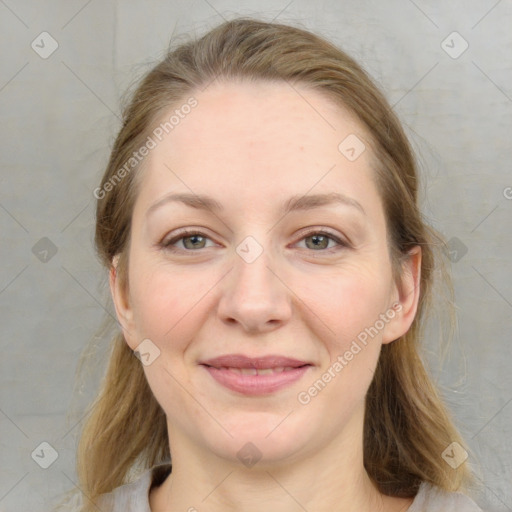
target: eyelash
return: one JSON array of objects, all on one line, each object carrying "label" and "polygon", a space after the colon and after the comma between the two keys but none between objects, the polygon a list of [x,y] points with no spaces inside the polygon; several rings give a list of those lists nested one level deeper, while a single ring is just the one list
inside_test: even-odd
[{"label": "eyelash", "polygon": [[[201,248],[196,250],[190,249],[180,249],[173,247],[173,244],[185,238],[198,235],[206,239],[211,240],[206,234],[200,231],[188,229],[184,229],[169,240],[161,243],[160,245],[163,249],[174,253],[181,252],[187,252],[189,253],[198,252],[202,249],[207,249],[205,248]],[[348,248],[350,247],[348,243],[341,240],[330,231],[324,229],[322,230],[315,230],[305,233],[299,241],[314,235],[318,235],[325,236],[331,240],[335,241],[340,246],[343,248]],[[310,250],[312,252],[327,253],[328,255],[341,249],[339,247],[331,247],[330,249]]]}]

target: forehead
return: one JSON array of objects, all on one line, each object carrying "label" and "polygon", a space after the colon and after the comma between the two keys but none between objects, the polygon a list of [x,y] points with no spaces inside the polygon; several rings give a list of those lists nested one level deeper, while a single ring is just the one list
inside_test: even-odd
[{"label": "forehead", "polygon": [[[211,192],[212,188],[226,194],[226,199],[234,193],[243,195],[248,201],[266,193],[270,197],[313,192],[325,192],[341,187],[340,192],[356,195],[371,181],[369,138],[361,123],[345,108],[337,104],[318,91],[284,82],[238,82],[215,82],[204,90],[192,93],[198,104],[182,116],[150,153],[145,162],[144,178],[140,192],[143,200],[155,199],[174,189],[185,192]],[[367,147],[356,160],[349,161],[340,150],[340,143],[355,135]],[[163,114],[157,123],[165,123],[180,106],[179,102]]]},{"label": "forehead", "polygon": [[180,142],[204,142],[212,141],[221,146],[229,146],[231,138],[249,144],[264,143],[266,148],[295,150],[305,145],[318,145],[322,139],[326,144],[335,143],[342,134],[357,132],[363,133],[364,129],[353,114],[347,109],[319,91],[301,85],[288,83],[283,81],[257,81],[251,82],[238,80],[231,82],[215,82],[202,91],[197,91],[194,95],[198,103],[197,107],[185,118],[182,124],[188,126],[191,130],[173,129],[171,136],[176,144]]}]

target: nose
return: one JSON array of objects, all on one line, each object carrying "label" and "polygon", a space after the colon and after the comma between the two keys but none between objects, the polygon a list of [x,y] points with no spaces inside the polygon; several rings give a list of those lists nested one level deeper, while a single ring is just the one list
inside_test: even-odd
[{"label": "nose", "polygon": [[222,282],[223,289],[218,308],[218,314],[223,322],[233,325],[238,325],[247,332],[254,333],[271,331],[285,324],[291,317],[292,306],[291,293],[276,269],[277,266],[270,256],[269,252],[265,250],[254,261],[248,262],[235,251],[234,256],[234,267]]}]

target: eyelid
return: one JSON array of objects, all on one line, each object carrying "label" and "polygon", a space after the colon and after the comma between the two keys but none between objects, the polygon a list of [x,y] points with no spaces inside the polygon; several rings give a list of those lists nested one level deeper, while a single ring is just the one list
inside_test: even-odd
[{"label": "eyelid", "polygon": [[[305,231],[301,232],[300,237],[295,243],[302,240],[307,237],[315,234],[326,235],[328,236],[339,244],[344,246],[348,248],[351,244],[346,236],[340,235],[336,232],[327,227],[319,226],[315,226],[311,227],[305,228]],[[323,251],[317,251],[320,252],[326,252],[325,250]]]},{"label": "eyelid", "polygon": [[[204,228],[182,228],[177,230],[167,241],[165,236],[163,240],[160,244],[163,248],[169,249],[173,243],[177,242],[184,238],[196,235],[198,235],[202,237],[213,241],[211,236],[208,235],[204,230]],[[190,252],[195,252],[191,250],[183,249],[183,251]]]},{"label": "eyelid", "polygon": [[[339,246],[346,248],[351,247],[351,244],[346,237],[340,236],[329,228],[321,226],[313,226],[304,229],[299,235],[299,238],[292,244],[295,245],[308,237],[314,235],[325,235],[329,238],[337,243],[338,247],[332,247],[329,249],[323,249],[318,251],[306,249],[309,252],[313,253],[318,252],[320,256],[323,253],[330,253],[339,249]],[[174,244],[187,237],[197,235],[209,240],[213,241],[211,237],[204,231],[204,228],[190,228],[188,227],[177,230],[171,238],[166,241],[165,239],[159,244],[161,247],[170,251],[188,253],[200,252],[202,248],[195,250],[176,248],[172,247]]]}]

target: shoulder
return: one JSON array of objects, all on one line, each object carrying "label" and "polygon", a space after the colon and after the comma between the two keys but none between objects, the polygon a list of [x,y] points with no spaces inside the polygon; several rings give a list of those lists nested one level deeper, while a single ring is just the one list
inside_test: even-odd
[{"label": "shoulder", "polygon": [[159,485],[160,481],[170,472],[170,466],[167,464],[162,464],[146,470],[135,480],[122,486],[118,487],[109,493],[102,495],[100,499],[100,505],[103,510],[110,512],[151,512],[149,504],[149,494],[150,490],[153,485]]},{"label": "shoulder", "polygon": [[483,512],[473,500],[467,496],[459,492],[447,492],[427,482],[423,482],[412,504],[409,508],[407,512]]}]

